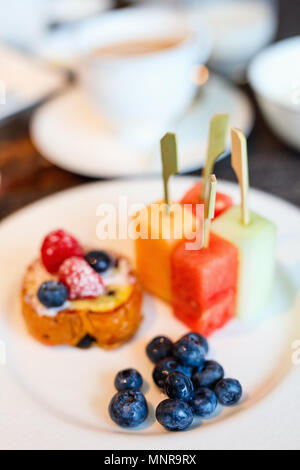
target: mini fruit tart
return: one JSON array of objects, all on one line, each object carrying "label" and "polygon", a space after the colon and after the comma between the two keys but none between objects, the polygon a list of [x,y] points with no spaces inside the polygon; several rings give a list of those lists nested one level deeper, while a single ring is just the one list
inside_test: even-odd
[{"label": "mini fruit tart", "polygon": [[115,348],[130,340],[139,328],[142,318],[142,291],[140,285],[128,259],[124,257],[111,252],[97,250],[86,252],[74,238],[63,230],[59,230],[48,235],[43,243],[40,258],[34,261],[28,268],[24,277],[21,295],[23,315],[29,332],[38,340],[47,345],[64,345],[77,346],[84,349],[95,343],[100,347],[110,349]]}]

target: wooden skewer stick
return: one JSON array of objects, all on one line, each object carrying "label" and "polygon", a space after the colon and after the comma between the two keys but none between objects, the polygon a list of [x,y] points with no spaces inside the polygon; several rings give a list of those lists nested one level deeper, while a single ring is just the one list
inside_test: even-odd
[{"label": "wooden skewer stick", "polygon": [[249,182],[248,156],[247,145],[247,141],[245,136],[243,132],[239,129],[233,128],[231,132],[232,148],[231,164],[236,174],[240,186],[241,192],[241,196],[242,222],[245,226],[249,225],[250,221],[250,216],[248,204]]},{"label": "wooden skewer stick", "polygon": [[217,159],[225,152],[226,148],[226,139],[229,123],[229,114],[217,114],[211,119],[210,126],[209,141],[206,161],[205,166],[203,170],[203,185],[201,199],[203,202],[205,199],[207,185],[209,178],[213,171],[214,166]]},{"label": "wooden skewer stick", "polygon": [[215,215],[215,207],[217,188],[217,180],[215,175],[210,175],[208,182],[208,189],[205,200],[205,212],[204,216],[203,235],[203,247],[206,248],[209,246],[210,237],[211,221]]},{"label": "wooden skewer stick", "polygon": [[178,162],[177,141],[176,135],[171,133],[167,133],[161,140],[161,152],[163,171],[164,191],[165,197],[165,201],[167,208],[168,214],[170,211],[169,183],[170,177],[179,172]]}]

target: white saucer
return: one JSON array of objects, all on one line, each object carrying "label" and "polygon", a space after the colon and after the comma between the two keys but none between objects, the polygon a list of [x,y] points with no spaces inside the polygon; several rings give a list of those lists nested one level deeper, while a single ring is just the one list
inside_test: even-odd
[{"label": "white saucer", "polygon": [[65,88],[67,85],[67,77],[65,73],[56,68],[48,66],[28,55],[22,53],[15,49],[1,43],[0,46],[0,122],[1,124],[21,113],[26,111],[39,104]]},{"label": "white saucer", "polygon": [[[127,146],[123,142],[118,141],[110,129],[105,119],[98,116],[79,87],[75,87],[68,92],[56,98],[39,109],[36,113],[31,124],[31,136],[40,153],[53,163],[67,170],[90,177],[115,177],[133,175],[147,175],[161,173],[161,166],[159,152],[159,141],[155,147],[146,151]],[[228,112],[231,117],[231,125],[241,128],[248,136],[252,128],[254,116],[252,106],[244,94],[228,82],[212,74],[208,82],[199,92],[199,96],[184,117],[170,131],[178,133],[180,166],[182,172],[192,171],[199,168],[203,165],[206,153],[207,139],[210,118],[215,113]]]},{"label": "white saucer", "polygon": [[[169,306],[146,294],[143,311],[145,318],[136,337],[122,348],[114,351],[106,351],[96,348],[86,351],[69,348],[49,348],[38,343],[26,331],[19,304],[18,293],[25,267],[37,256],[42,238],[48,231],[61,226],[70,231],[89,246],[107,246],[96,238],[96,227],[98,223],[97,208],[100,203],[117,203],[119,197],[126,195],[129,203],[147,203],[162,196],[162,184],[159,179],[90,184],[57,195],[34,204],[3,221],[0,228],[0,345],[6,346],[7,365],[0,365],[0,415],[5,423],[1,436],[0,449],[190,449],[206,450],[211,449],[299,449],[300,423],[299,419],[300,371],[299,356],[293,346],[299,347],[300,331],[300,256],[299,249],[300,227],[300,211],[295,207],[270,195],[255,190],[251,190],[251,207],[266,215],[278,225],[277,279],[273,298],[259,325],[246,325],[236,320],[211,338],[211,355],[224,365],[227,375],[238,378],[243,385],[245,393],[242,403],[233,409],[222,410],[216,417],[183,433],[167,433],[154,419],[154,409],[164,397],[153,384],[151,374],[153,368],[145,354],[145,345],[155,335],[166,334],[175,339],[185,333],[185,327],[174,318]],[[108,404],[114,393],[113,380],[116,373],[124,367],[136,367],[146,379],[145,394],[150,406],[150,417],[141,429],[126,431],[118,427],[110,420],[107,410]],[[173,179],[172,195],[176,199],[180,198],[193,182],[190,178]],[[109,242],[110,247],[129,256],[133,256],[133,242],[129,240]],[[239,192],[237,185],[220,183],[218,187],[238,200]]]}]

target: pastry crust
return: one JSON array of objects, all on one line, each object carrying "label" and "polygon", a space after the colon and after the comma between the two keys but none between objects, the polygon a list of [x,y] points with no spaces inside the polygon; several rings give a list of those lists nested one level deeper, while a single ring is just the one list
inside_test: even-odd
[{"label": "pastry crust", "polygon": [[21,296],[23,314],[29,333],[39,341],[47,345],[65,345],[76,346],[87,335],[93,336],[100,347],[110,349],[118,347],[129,340],[137,331],[142,320],[142,290],[134,273],[130,273],[131,281],[131,288],[129,297],[114,309],[106,312],[78,309],[72,309],[72,302],[62,310],[54,312],[41,305],[37,297],[38,288],[44,282],[55,278],[45,271],[40,260],[37,260],[28,267],[23,282]]}]

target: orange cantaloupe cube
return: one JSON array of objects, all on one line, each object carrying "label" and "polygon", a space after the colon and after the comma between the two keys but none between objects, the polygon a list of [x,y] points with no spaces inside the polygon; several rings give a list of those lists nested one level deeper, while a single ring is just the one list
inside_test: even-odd
[{"label": "orange cantaloupe cube", "polygon": [[141,236],[136,241],[136,263],[139,279],[144,289],[167,302],[171,303],[172,298],[171,285],[171,259],[172,253],[177,244],[183,240],[195,238],[196,232],[202,239],[202,233],[201,222],[193,215],[191,211],[185,209],[179,204],[171,204],[170,214],[167,213],[165,204],[161,202],[151,205],[137,215],[140,224],[139,228]]}]

